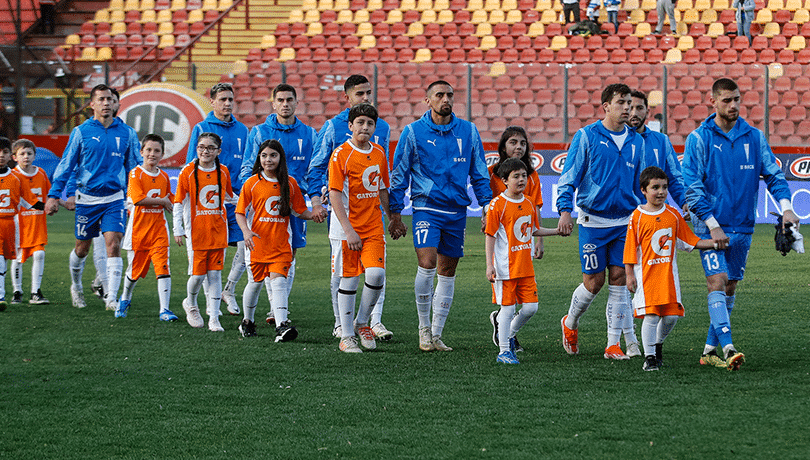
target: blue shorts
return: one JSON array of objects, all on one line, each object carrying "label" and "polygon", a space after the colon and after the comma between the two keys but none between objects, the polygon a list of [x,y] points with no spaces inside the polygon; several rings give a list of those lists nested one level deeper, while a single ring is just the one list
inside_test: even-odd
[{"label": "blue shorts", "polygon": [[89,205],[76,204],[75,211],[75,223],[74,232],[76,240],[90,240],[96,237],[101,233],[110,232],[115,232],[124,233],[126,228],[126,214],[123,200],[119,200],[108,203]]},{"label": "blue shorts", "polygon": [[291,241],[291,246],[293,250],[297,249],[302,248],[306,246],[306,239],[307,225],[305,220],[299,218],[294,216],[290,216],[290,224],[292,236]]},{"label": "blue shorts", "polygon": [[[744,276],[747,260],[752,240],[752,234],[734,233],[728,234],[730,240],[729,244],[725,250],[701,250],[700,255],[706,277],[721,273],[726,273],[729,280],[742,280]],[[711,235],[697,235],[703,239],[711,239]]]},{"label": "blue shorts", "polygon": [[583,273],[588,274],[602,273],[610,265],[624,267],[623,254],[627,230],[627,226],[620,226],[601,228],[585,227],[579,224],[578,231],[580,259]]},{"label": "blue shorts", "polygon": [[412,224],[413,239],[415,248],[436,248],[438,253],[448,257],[457,258],[463,257],[463,248],[465,239],[466,223],[466,212],[449,214],[434,211],[422,210],[414,210]]},{"label": "blue shorts", "polygon": [[244,239],[243,235],[235,217],[235,205],[227,203],[225,205],[227,217],[228,227],[228,244],[235,246],[239,242],[243,241]]}]

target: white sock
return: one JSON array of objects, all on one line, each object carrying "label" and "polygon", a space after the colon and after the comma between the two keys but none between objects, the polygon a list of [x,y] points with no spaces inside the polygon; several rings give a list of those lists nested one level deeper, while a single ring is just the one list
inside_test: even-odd
[{"label": "white sock", "polygon": [[382,288],[379,291],[379,295],[376,301],[373,309],[371,313],[371,320],[370,324],[374,325],[381,322],[381,318],[383,311],[387,281],[388,280],[383,280]]},{"label": "white sock", "polygon": [[274,314],[276,325],[279,325],[287,320],[288,314],[287,284],[286,278],[278,277],[271,280],[270,283],[273,293],[272,302],[271,304]]},{"label": "white sock", "polygon": [[195,306],[197,305],[197,296],[203,282],[206,277],[205,275],[190,275],[187,285],[187,296],[188,304]]},{"label": "white sock", "polygon": [[245,248],[244,241],[239,241],[237,245],[228,277],[226,287],[230,284],[232,293],[233,287],[238,283],[246,269],[245,258]]},{"label": "white sock", "polygon": [[333,273],[330,279],[330,294],[331,292],[333,310],[335,321],[334,327],[341,326],[341,315],[338,298],[338,293],[341,277]]},{"label": "white sock", "polygon": [[11,264],[12,280],[13,292],[22,292],[22,278],[23,264],[19,263],[16,259],[12,259]]},{"label": "white sock", "polygon": [[427,269],[422,267],[418,267],[414,285],[415,297],[420,329],[430,326],[430,312],[433,296],[433,280],[436,273],[436,269]]},{"label": "white sock", "polygon": [[0,298],[5,299],[5,277],[7,270],[7,263],[4,257],[0,256]]},{"label": "white sock", "polygon": [[378,267],[370,267],[365,270],[365,282],[361,298],[360,305],[358,309],[356,321],[357,324],[368,324],[372,308],[376,305],[385,281],[385,269]]},{"label": "white sock", "polygon": [[625,294],[626,287],[609,285],[609,295],[606,307],[607,331],[607,345],[611,346],[619,343],[622,332],[622,327],[627,304],[627,298]]},{"label": "white sock", "polygon": [[657,336],[656,343],[662,344],[666,338],[672,330],[678,321],[679,317],[675,315],[668,315],[661,318],[657,328]]},{"label": "white sock", "polygon": [[243,294],[243,309],[244,318],[254,323],[254,317],[255,311],[262,285],[262,282],[255,282],[250,279],[245,287]]},{"label": "white sock", "polygon": [[[263,283],[264,283],[265,291],[266,291],[269,303],[272,305],[272,300],[273,294],[271,285],[269,281],[271,281],[269,279],[265,279]],[[271,313],[272,311],[272,306],[271,308]]]},{"label": "white sock", "polygon": [[207,299],[208,301],[206,310],[209,316],[220,316],[221,292],[222,288],[221,279],[221,270],[209,270],[207,273],[206,278],[208,282],[208,288]]},{"label": "white sock", "polygon": [[131,280],[128,275],[124,277],[123,289],[120,298],[121,301],[131,301],[133,291],[134,287],[138,280]]},{"label": "white sock", "polygon": [[449,277],[447,276],[437,275],[438,280],[436,286],[433,298],[433,303],[432,307],[433,311],[432,332],[433,336],[441,336],[453,301],[455,276]]},{"label": "white sock", "polygon": [[34,293],[38,292],[41,288],[42,280],[44,272],[45,255],[45,251],[36,251],[33,255],[31,288],[31,292]]},{"label": "white sock", "polygon": [[108,291],[107,281],[107,258],[106,241],[102,233],[93,239],[93,260],[96,271],[96,275],[95,280],[102,285],[105,295]]},{"label": "white sock", "polygon": [[296,260],[295,257],[292,261],[286,277],[286,293],[288,300],[291,293],[292,288],[295,275]]},{"label": "white sock", "polygon": [[625,305],[622,323],[622,330],[626,344],[638,342],[638,339],[635,332],[635,326],[633,314],[632,298],[628,289],[624,286],[620,286],[625,294]]},{"label": "white sock", "polygon": [[580,318],[588,309],[596,295],[587,290],[582,282],[573,292],[570,306],[565,324],[569,329],[577,329]]},{"label": "white sock", "polygon": [[500,352],[510,351],[509,340],[511,332],[511,327],[507,327],[505,326],[510,325],[515,313],[516,306],[514,304],[500,307],[497,317],[498,325],[498,343]]},{"label": "white sock", "polygon": [[69,259],[69,266],[71,274],[72,288],[75,290],[80,291],[83,289],[82,282],[82,276],[85,264],[86,257],[80,258],[75,252],[75,248],[70,252]]},{"label": "white sock", "polygon": [[157,278],[158,297],[159,295],[160,312],[169,311],[169,305],[171,294],[171,277],[167,276],[165,277]]},{"label": "white sock", "polygon": [[538,310],[538,302],[524,303],[517,314],[511,320],[511,331],[509,335],[510,338],[515,336],[518,332]]},{"label": "white sock", "polygon": [[340,309],[340,323],[342,330],[342,338],[351,337],[355,335],[354,328],[354,313],[357,287],[359,283],[359,277],[351,277],[349,278],[341,277],[338,292],[338,302]]},{"label": "white sock", "polygon": [[120,257],[108,257],[106,262],[107,274],[107,285],[105,288],[105,293],[108,300],[116,300],[118,296],[118,293],[122,277],[123,265],[123,259]]},{"label": "white sock", "polygon": [[655,346],[657,342],[657,330],[659,326],[660,317],[656,315],[646,314],[642,322],[642,339],[645,356],[655,355]]}]

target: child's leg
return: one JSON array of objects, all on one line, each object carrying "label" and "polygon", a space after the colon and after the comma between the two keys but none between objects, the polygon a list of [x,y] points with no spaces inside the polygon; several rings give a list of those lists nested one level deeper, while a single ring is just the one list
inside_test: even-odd
[{"label": "child's leg", "polygon": [[385,269],[378,267],[370,267],[365,270],[365,283],[355,323],[359,326],[368,326],[372,308],[376,309],[375,305],[383,289],[385,281]]},{"label": "child's leg", "polygon": [[379,295],[377,299],[373,309],[371,313],[371,317],[370,324],[373,325],[381,323],[381,317],[383,312],[385,296],[387,281],[383,280],[382,288],[379,291]]},{"label": "child's leg", "polygon": [[22,292],[22,278],[23,264],[18,262],[16,259],[12,259],[11,264],[12,280],[13,292]]},{"label": "child's leg", "polygon": [[40,291],[44,272],[45,253],[43,249],[38,251],[35,251],[33,255],[31,289],[31,293],[36,293]]},{"label": "child's leg", "polygon": [[286,290],[287,298],[289,298],[292,289],[294,278],[295,278],[296,260],[294,257],[290,265],[286,279]]},{"label": "child's leg", "polygon": [[[515,337],[518,332],[538,310],[538,302],[532,302],[530,303],[524,303],[518,313],[511,318],[511,331],[508,337],[509,338]],[[500,323],[500,317],[499,319],[499,325]]]},{"label": "child's leg", "polygon": [[232,265],[223,291],[226,291],[233,294],[236,284],[238,283],[246,269],[245,260],[245,249],[244,240],[237,243],[235,254],[232,261]]},{"label": "child's leg", "polygon": [[[511,323],[515,314],[516,305],[512,304],[513,305],[502,305],[499,311],[497,320],[499,325],[501,324],[505,325]],[[511,328],[503,327],[498,327],[498,343],[500,352],[510,351],[509,340],[511,332]]]},{"label": "child's leg", "polygon": [[658,331],[658,325],[661,318],[657,315],[648,314],[644,316],[642,324],[642,339],[645,356],[654,356],[656,347]]},{"label": "child's leg", "polygon": [[341,326],[341,316],[338,293],[341,277],[335,273],[332,273],[330,280],[330,292],[332,300],[333,311],[335,320],[335,327]]},{"label": "child's leg", "polygon": [[207,309],[207,314],[210,316],[220,316],[221,293],[222,289],[221,276],[221,270],[209,270],[207,273],[206,278],[208,282]]},{"label": "child's leg", "polygon": [[69,266],[71,274],[72,288],[75,291],[81,292],[83,290],[82,281],[82,276],[86,261],[86,257],[80,257],[76,254],[75,248],[70,252],[69,259]]},{"label": "child's leg", "polygon": [[108,257],[106,264],[107,272],[106,270],[107,285],[105,290],[106,296],[106,304],[117,301],[118,293],[122,278],[123,264],[123,259],[120,257]]},{"label": "child's leg", "polygon": [[359,277],[341,277],[337,294],[340,311],[340,323],[342,331],[342,338],[353,337],[355,333],[353,325],[356,296],[356,292],[359,282]]},{"label": "child's leg", "polygon": [[206,277],[206,275],[190,275],[187,285],[187,301],[188,305],[197,306],[197,296],[202,285],[203,281]]},{"label": "child's leg", "polygon": [[255,311],[262,285],[262,282],[254,282],[251,276],[243,292],[243,314],[245,319],[251,322],[254,322]]},{"label": "child's leg", "polygon": [[0,257],[0,299],[5,300],[5,277],[7,270],[7,262],[4,257]]},{"label": "child's leg", "polygon": [[626,297],[625,308],[623,313],[623,317],[621,322],[621,326],[626,345],[633,343],[637,343],[638,339],[635,332],[635,327],[633,315],[633,309],[632,302],[629,290],[623,286],[622,287]]},{"label": "child's leg", "polygon": [[657,336],[656,343],[661,345],[672,330],[677,322],[679,317],[675,315],[668,315],[662,317],[658,325],[657,330]]},{"label": "child's leg", "polygon": [[[158,277],[157,282],[158,294],[159,296],[160,312],[170,311],[169,309],[169,305],[171,294],[171,277],[167,275]],[[134,281],[133,284],[134,287]]]},{"label": "child's leg", "polygon": [[430,312],[433,294],[433,282],[436,272],[436,268],[429,269],[418,267],[415,279],[415,294],[419,325],[419,329],[425,328],[430,326]]},{"label": "child's leg", "polygon": [[273,294],[272,296],[271,305],[277,326],[287,321],[288,317],[288,306],[287,287],[288,283],[286,278],[282,276],[277,276],[271,279],[266,279],[265,283],[270,285]]},{"label": "child's leg", "polygon": [[125,275],[124,278],[123,289],[120,298],[121,301],[131,301],[133,291],[134,287],[138,280],[134,280]]}]

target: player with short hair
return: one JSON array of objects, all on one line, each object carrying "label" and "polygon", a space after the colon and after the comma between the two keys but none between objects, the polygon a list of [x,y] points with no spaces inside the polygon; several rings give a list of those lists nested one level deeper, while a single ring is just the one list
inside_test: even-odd
[{"label": "player with short hair", "polygon": [[129,175],[127,199],[127,208],[131,212],[122,246],[128,253],[128,265],[124,279],[123,291],[119,301],[119,308],[115,313],[115,317],[126,317],[131,303],[132,295],[136,281],[147,276],[151,260],[157,280],[159,304],[159,320],[164,321],[174,321],[179,318],[168,308],[171,295],[171,277],[169,264],[170,244],[169,228],[164,211],[173,212],[173,198],[168,173],[159,169],[158,164],[163,157],[165,145],[163,138],[156,134],[146,134],[142,140],[141,154],[144,160],[143,164],[133,169]]},{"label": "player with short hair", "polygon": [[557,207],[560,213],[558,229],[562,236],[570,235],[574,229],[571,214],[574,208],[574,192],[577,192],[576,204],[580,209],[577,221],[579,230],[579,249],[583,281],[574,291],[568,313],[561,320],[564,350],[569,354],[578,354],[578,322],[605,283],[608,272],[609,294],[606,309],[608,332],[607,346],[604,353],[605,359],[629,359],[618,344],[623,333],[630,357],[641,355],[634,329],[628,291],[625,284],[625,272],[622,258],[627,226],[630,216],[640,202],[639,173],[643,169],[645,147],[643,138],[625,124],[629,118],[632,101],[630,88],[626,85],[618,83],[609,85],[602,91],[601,100],[605,114],[603,119],[582,128],[573,137],[558,185]]},{"label": "player with short hair", "polygon": [[[491,200],[486,215],[486,277],[492,283],[493,302],[501,307],[490,316],[494,327],[493,340],[499,348],[496,363],[519,364],[515,353],[518,346],[516,334],[537,311],[538,307],[537,285],[532,260],[533,251],[532,236],[555,235],[558,230],[541,228],[534,202],[522,193],[527,188],[529,167],[518,158],[509,158],[498,164],[498,172],[505,187],[504,191]],[[523,304],[520,310],[516,315],[516,304]]]},{"label": "player with short hair", "polygon": [[72,284],[71,289],[72,304],[80,309],[86,306],[81,279],[91,242],[100,232],[104,235],[107,252],[107,263],[106,270],[109,288],[106,294],[106,306],[108,310],[118,310],[117,292],[120,285],[123,261],[120,255],[120,245],[125,227],[126,216],[124,206],[125,191],[128,172],[141,163],[140,144],[135,131],[114,115],[115,99],[112,91],[107,85],[95,85],[90,94],[90,105],[94,116],[72,131],[66,148],[53,176],[53,181],[46,205],[46,213],[51,216],[58,211],[59,200],[75,170],[75,196],[76,224],[74,230],[76,241],[69,258]]},{"label": "player with short hair", "polygon": [[[473,123],[457,118],[453,113],[454,91],[450,83],[438,79],[427,87],[425,101],[429,109],[421,118],[405,127],[396,148],[390,193],[392,218],[388,228],[395,239],[406,234],[406,229],[401,219],[406,190],[410,187],[413,207],[413,234],[418,266],[415,282],[416,303],[419,320],[419,348],[426,351],[453,351],[442,340],[442,332],[453,301],[456,267],[463,254],[467,209],[471,202],[467,189],[468,180],[482,209],[482,220],[492,195],[480,134]],[[433,291],[433,280],[438,274],[438,283]],[[433,310],[432,323],[430,316],[431,306]]]},{"label": "player with short hair", "polygon": [[[762,131],[749,125],[739,114],[740,92],[736,83],[726,77],[714,82],[709,100],[716,111],[687,137],[684,154],[683,169],[687,200],[692,214],[695,233],[702,238],[711,238],[718,249],[701,250],[701,258],[707,281],[710,323],[701,363],[737,370],[746,358],[733,345],[729,318],[734,305],[737,285],[743,278],[755,223],[760,176],[764,179],[767,189],[779,203],[783,214],[783,221],[798,226],[800,220],[793,211],[789,186]],[[716,349],[719,344],[725,356],[718,356]]]},{"label": "player with short hair", "polygon": [[[186,162],[190,163],[198,157],[198,137],[203,133],[216,133],[221,140],[221,148],[218,157],[219,164],[224,165],[230,173],[229,183],[237,197],[242,186],[239,177],[244,151],[247,145],[248,129],[244,124],[235,119],[233,115],[235,90],[230,83],[218,83],[209,90],[210,99],[213,109],[202,122],[195,125],[190,136]],[[233,289],[245,270],[243,235],[236,221],[235,203],[225,203],[225,208],[227,212],[227,244],[236,248],[225,288],[222,292],[222,298],[233,297]],[[237,301],[226,301],[228,312],[233,315],[240,313]],[[203,284],[203,291],[207,292],[207,277]],[[192,252],[193,248],[189,245],[188,250]]]},{"label": "player with short hair", "polygon": [[[317,223],[317,216],[322,213],[322,198],[327,202],[329,193],[327,189],[327,169],[330,158],[335,149],[351,138],[352,134],[348,126],[348,117],[350,109],[358,104],[365,103],[369,104],[373,101],[371,84],[366,76],[354,74],[348,77],[344,84],[344,95],[349,107],[333,118],[327,121],[318,133],[316,138],[313,156],[307,172],[307,190],[312,202],[313,212]],[[394,334],[381,323],[385,294],[384,286],[378,300],[371,315],[372,330],[378,338],[390,341]],[[382,147],[390,164],[389,146],[390,138],[390,126],[383,119],[378,117],[375,130],[370,141]],[[333,336],[341,338],[339,307],[337,301],[337,291],[340,277],[332,276],[330,285],[334,318]]]},{"label": "player with short hair", "polygon": [[694,248],[703,249],[713,248],[714,243],[709,239],[699,239],[689,228],[680,213],[674,208],[666,204],[668,187],[668,173],[656,166],[649,166],[642,171],[639,179],[641,190],[646,199],[646,203],[638,207],[632,215],[627,229],[624,258],[627,288],[634,294],[633,305],[636,317],[643,317],[641,334],[645,357],[643,371],[658,371],[662,364],[662,344],[680,317],[685,316],[682,303],[677,262],[677,249],[691,252]]},{"label": "player with short hair", "polygon": [[[306,175],[313,153],[316,136],[316,131],[299,120],[296,116],[297,102],[297,91],[292,85],[278,84],[272,91],[274,113],[269,115],[265,122],[252,128],[249,134],[240,173],[240,181],[244,182],[255,173],[256,163],[261,146],[266,140],[274,139],[279,141],[284,151],[285,162],[289,177],[294,178],[302,193],[308,194]],[[306,221],[293,214],[289,217],[292,233],[292,250],[293,258],[285,279],[287,283],[287,298],[291,290],[295,275],[295,257],[297,249],[306,247]],[[232,298],[229,293],[225,294],[229,287],[227,284],[222,297],[229,303]],[[267,323],[275,323],[273,308],[268,314]],[[320,219],[320,215],[312,215],[316,219]]]}]

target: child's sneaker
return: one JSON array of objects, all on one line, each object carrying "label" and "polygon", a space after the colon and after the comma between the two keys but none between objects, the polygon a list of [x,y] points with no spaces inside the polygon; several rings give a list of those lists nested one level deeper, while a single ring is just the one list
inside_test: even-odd
[{"label": "child's sneaker", "polygon": [[339,346],[340,350],[346,353],[362,353],[362,351],[358,345],[358,340],[356,336],[346,337],[341,339]]},{"label": "child's sneaker", "polygon": [[516,336],[509,339],[510,349],[513,353],[522,352],[524,351],[524,349],[520,344]]},{"label": "child's sneaker", "polygon": [[627,343],[627,351],[626,355],[631,358],[637,356],[642,356],[642,353],[640,349],[639,344],[638,342],[629,342],[631,343]]},{"label": "child's sneaker", "polygon": [[224,332],[224,328],[221,325],[219,319],[219,315],[210,315],[209,318],[208,327],[210,331],[215,332]]},{"label": "child's sneaker", "polygon": [[499,346],[498,329],[498,324],[497,317],[499,312],[496,310],[491,312],[489,318],[493,328],[492,340],[495,346]]},{"label": "child's sneaker", "polygon": [[221,299],[226,302],[227,307],[227,311],[232,315],[239,315],[241,312],[237,301],[233,292],[229,290],[223,290],[221,294]]},{"label": "child's sneaker", "polygon": [[432,337],[432,344],[434,349],[438,351],[447,351],[445,352],[453,351],[453,348],[450,347],[444,344],[441,338],[441,336],[437,335]]},{"label": "child's sneaker", "polygon": [[168,310],[164,310],[160,313],[159,317],[161,321],[172,322],[177,321],[179,318],[171,311],[167,309]]},{"label": "child's sneaker", "polygon": [[429,326],[427,327],[419,328],[419,348],[424,351],[434,351],[435,349],[433,345],[431,328]]},{"label": "child's sneaker", "polygon": [[578,330],[574,329],[570,329],[565,325],[565,321],[567,318],[567,314],[561,319],[562,337],[563,346],[566,352],[570,355],[574,355],[578,354]]},{"label": "child's sneaker", "polygon": [[105,299],[105,306],[107,311],[118,311],[119,305],[119,303],[117,299],[113,298],[111,299]]},{"label": "child's sneaker", "polygon": [[272,310],[267,313],[266,323],[270,325],[275,325],[275,322],[274,313]]},{"label": "child's sneaker", "polygon": [[103,286],[103,282],[102,284],[101,281],[96,278],[91,284],[91,289],[94,294],[98,297],[103,300],[105,298],[105,294]]},{"label": "child's sneaker", "polygon": [[338,325],[336,326],[335,326],[332,333],[333,337],[337,338],[341,338],[342,336],[342,326]]},{"label": "child's sneaker", "polygon": [[389,341],[393,338],[393,333],[389,330],[380,322],[375,324],[371,328],[373,333],[375,337],[383,341]]},{"label": "child's sneaker", "polygon": [[276,329],[276,333],[275,342],[286,342],[294,340],[298,335],[297,329],[291,325],[290,321],[285,321],[280,324]]},{"label": "child's sneaker", "polygon": [[255,323],[247,319],[243,319],[243,320],[238,327],[238,331],[241,333],[242,337],[253,337],[257,335],[256,331],[256,327]]},{"label": "child's sneaker", "polygon": [[372,329],[366,325],[367,326],[355,326],[356,333],[360,336],[360,344],[366,349],[371,350],[376,349],[376,343]]},{"label": "child's sneaker", "polygon": [[38,289],[36,293],[32,293],[29,302],[30,305],[45,305],[50,304],[49,299],[45,298],[40,289]]},{"label": "child's sneaker", "polygon": [[71,295],[72,305],[77,308],[86,308],[86,303],[83,292],[80,290],[78,290],[71,286]]},{"label": "child's sneaker", "polygon": [[182,305],[186,313],[187,317],[187,321],[189,325],[195,328],[200,328],[204,327],[205,323],[199,311],[198,306],[194,305],[189,305],[187,297],[182,301]]},{"label": "child's sneaker", "polygon": [[626,360],[631,359],[623,352],[618,344],[609,346],[605,349],[604,356],[605,359]]},{"label": "child's sneaker", "polygon": [[656,371],[660,369],[660,368],[654,355],[650,355],[646,356],[645,361],[642,368],[645,371]]},{"label": "child's sneaker", "polygon": [[498,354],[496,362],[506,364],[520,364],[514,353],[510,350],[506,351]]},{"label": "child's sneaker", "polygon": [[655,345],[655,357],[659,368],[663,366],[662,347],[662,343],[658,343],[656,344]]},{"label": "child's sneaker", "polygon": [[125,318],[127,315],[128,310],[131,304],[131,300],[122,300],[118,303],[118,307],[115,313],[115,317],[118,318]]},{"label": "child's sneaker", "polygon": [[11,305],[19,305],[23,303],[22,296],[22,292],[18,291],[14,291],[11,300]]}]

